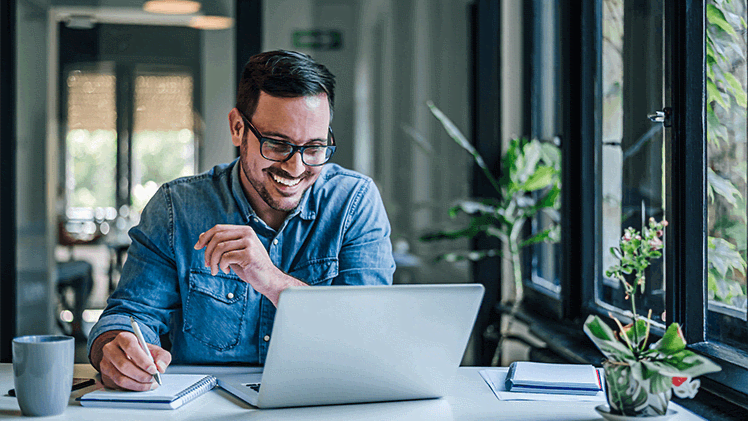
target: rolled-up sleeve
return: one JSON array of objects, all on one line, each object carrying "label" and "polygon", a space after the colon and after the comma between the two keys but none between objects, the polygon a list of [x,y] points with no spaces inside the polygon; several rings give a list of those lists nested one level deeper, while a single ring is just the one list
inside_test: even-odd
[{"label": "rolled-up sleeve", "polygon": [[132,241],[119,284],[108,300],[106,308],[89,334],[88,345],[89,354],[94,340],[103,333],[112,330],[123,330],[132,331],[129,316],[134,317],[139,323],[146,341],[150,343],[160,345],[160,336],[168,332],[172,313],[181,306],[173,240],[173,216],[168,187],[162,186],[150,201],[142,213],[140,223],[128,232]]},{"label": "rolled-up sleeve", "polygon": [[332,283],[338,285],[392,285],[395,267],[390,236],[391,229],[387,214],[378,189],[371,179],[367,179],[356,192],[347,210],[343,226],[343,234],[339,258],[339,274]]}]

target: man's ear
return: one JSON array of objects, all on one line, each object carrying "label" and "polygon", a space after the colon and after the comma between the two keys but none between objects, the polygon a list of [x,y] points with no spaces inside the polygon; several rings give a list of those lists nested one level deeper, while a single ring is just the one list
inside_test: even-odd
[{"label": "man's ear", "polygon": [[240,147],[246,127],[244,122],[239,112],[236,108],[233,108],[228,115],[231,136],[232,138],[232,142],[235,146]]}]

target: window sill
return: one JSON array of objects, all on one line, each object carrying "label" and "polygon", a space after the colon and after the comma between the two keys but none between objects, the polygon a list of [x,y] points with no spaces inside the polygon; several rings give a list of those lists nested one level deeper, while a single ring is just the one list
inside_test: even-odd
[{"label": "window sill", "polygon": [[[582,321],[562,322],[532,313],[522,309],[517,318],[528,324],[530,333],[548,345],[543,351],[546,353],[550,352],[559,360],[571,363],[584,363],[600,366],[603,356],[582,331]],[[719,385],[703,378],[701,388],[695,399],[681,399],[674,396],[673,401],[700,416],[713,421],[740,421],[747,419],[748,409],[727,400],[733,397],[724,389],[720,390]],[[498,306],[494,309],[498,314],[502,314],[502,307]]]}]

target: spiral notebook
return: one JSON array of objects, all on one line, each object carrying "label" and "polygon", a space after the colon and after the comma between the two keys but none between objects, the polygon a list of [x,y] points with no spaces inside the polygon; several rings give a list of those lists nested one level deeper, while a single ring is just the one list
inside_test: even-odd
[{"label": "spiral notebook", "polygon": [[153,390],[142,392],[101,389],[85,394],[78,399],[82,406],[142,409],[175,409],[193,400],[212,389],[216,384],[216,378],[209,375],[177,374],[162,374],[162,386]]}]

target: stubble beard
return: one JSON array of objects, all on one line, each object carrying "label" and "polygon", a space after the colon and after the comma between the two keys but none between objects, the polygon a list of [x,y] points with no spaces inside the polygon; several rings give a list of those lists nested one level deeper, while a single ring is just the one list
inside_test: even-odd
[{"label": "stubble beard", "polygon": [[[245,136],[240,148],[241,164],[241,168],[247,180],[249,181],[253,188],[267,205],[274,210],[284,212],[290,212],[297,208],[302,198],[311,185],[306,188],[301,192],[293,205],[284,206],[273,198],[261,180],[258,180],[251,177],[248,171],[249,165],[248,154],[247,137]],[[301,177],[306,178],[310,175],[307,170]],[[267,172],[265,169],[263,173]]]}]

